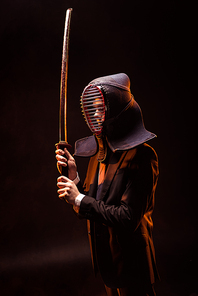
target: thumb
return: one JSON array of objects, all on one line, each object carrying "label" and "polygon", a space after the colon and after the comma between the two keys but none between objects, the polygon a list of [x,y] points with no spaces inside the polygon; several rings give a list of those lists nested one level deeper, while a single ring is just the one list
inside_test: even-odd
[{"label": "thumb", "polygon": [[74,159],[67,149],[65,147],[64,149],[65,155],[68,160],[74,160]]}]

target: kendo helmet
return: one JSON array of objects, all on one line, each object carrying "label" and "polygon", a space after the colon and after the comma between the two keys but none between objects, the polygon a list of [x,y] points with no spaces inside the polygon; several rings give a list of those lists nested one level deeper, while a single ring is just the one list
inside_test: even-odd
[{"label": "kendo helmet", "polygon": [[105,137],[110,148],[113,152],[121,150],[129,150],[157,136],[145,129],[141,110],[130,91],[130,80],[128,76],[122,72],[118,74],[106,76],[95,79],[88,84],[84,89],[81,98],[81,105],[83,114],[85,118],[86,122],[93,134],[94,135],[77,141],[75,147],[75,155],[84,156],[89,156],[94,155],[97,151],[97,143],[96,138],[101,136]]}]

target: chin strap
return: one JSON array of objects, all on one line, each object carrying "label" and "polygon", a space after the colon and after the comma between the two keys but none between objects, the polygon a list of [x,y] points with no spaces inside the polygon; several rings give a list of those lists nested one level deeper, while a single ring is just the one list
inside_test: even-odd
[{"label": "chin strap", "polygon": [[105,138],[102,134],[97,136],[96,137],[98,144],[99,151],[98,152],[98,156],[97,160],[100,162],[104,162],[106,158],[107,154],[107,143]]}]

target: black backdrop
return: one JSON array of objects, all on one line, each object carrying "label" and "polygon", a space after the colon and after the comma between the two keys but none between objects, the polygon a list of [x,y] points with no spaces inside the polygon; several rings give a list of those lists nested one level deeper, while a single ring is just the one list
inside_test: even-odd
[{"label": "black backdrop", "polygon": [[[73,7],[71,29],[68,92],[68,140],[74,146],[75,140],[90,134],[80,111],[79,98],[84,87],[90,80],[105,75],[125,72],[130,76],[132,92],[142,109],[146,128],[159,136],[150,143],[159,154],[160,176],[156,197],[156,205],[154,215],[154,238],[158,265],[162,280],[155,285],[159,296],[186,296],[198,294],[197,215],[196,201],[197,197],[196,178],[196,111],[197,105],[195,93],[195,54],[194,50],[196,26],[195,8],[188,1],[124,1],[103,0],[99,1],[40,0],[1,0],[0,35],[0,92],[1,166],[0,227],[1,231],[0,260],[0,295],[36,295],[49,296],[56,295],[79,296],[104,295],[104,289],[100,277],[94,278],[91,262],[86,230],[86,222],[77,219],[69,205],[59,200],[57,196],[56,179],[58,175],[54,153],[54,145],[58,140],[59,91],[61,59],[65,12],[67,8]],[[77,159],[79,173],[82,180],[85,174],[87,161],[83,159]]]}]

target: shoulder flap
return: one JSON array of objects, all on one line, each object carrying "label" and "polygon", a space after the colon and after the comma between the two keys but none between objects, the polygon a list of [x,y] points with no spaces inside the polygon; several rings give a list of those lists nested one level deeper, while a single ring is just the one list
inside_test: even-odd
[{"label": "shoulder flap", "polygon": [[75,150],[74,154],[75,156],[88,157],[94,156],[97,152],[97,143],[94,135],[80,139],[75,142]]}]

